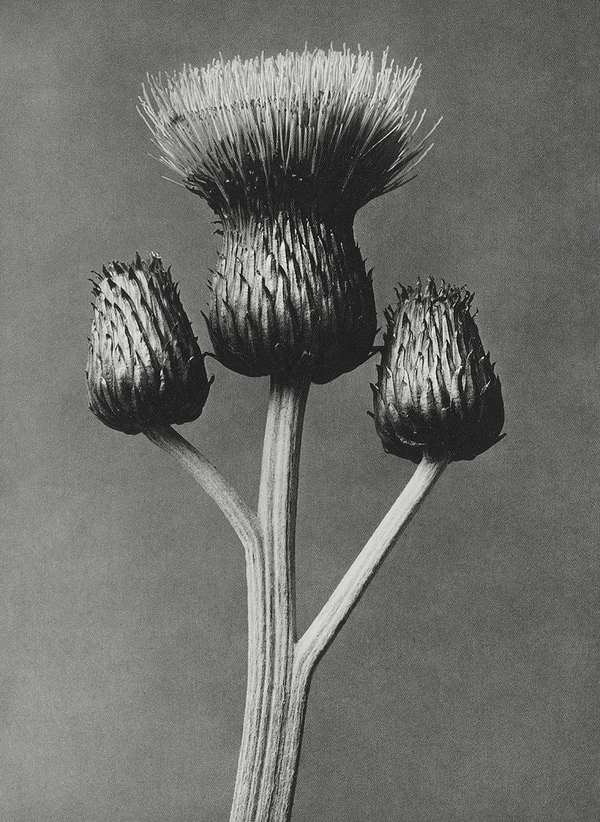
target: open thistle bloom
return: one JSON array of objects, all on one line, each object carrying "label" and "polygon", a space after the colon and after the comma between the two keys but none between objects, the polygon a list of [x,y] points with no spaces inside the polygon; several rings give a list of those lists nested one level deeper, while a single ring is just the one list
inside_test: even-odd
[{"label": "open thistle bloom", "polygon": [[187,422],[196,419],[203,409],[210,387],[201,353],[169,270],[164,270],[160,256],[151,255],[144,262],[137,254],[135,261],[128,265],[116,261],[106,267],[93,285],[94,314],[86,374],[90,409],[107,426],[129,434],[135,434],[153,427]]},{"label": "open thistle bloom", "polygon": [[361,364],[370,354],[377,326],[371,279],[353,236],[353,220],[358,209],[374,198],[400,186],[426,151],[425,140],[412,140],[420,122],[406,112],[421,69],[415,66],[401,69],[388,62],[385,52],[379,71],[375,71],[373,54],[331,50],[281,54],[272,58],[217,60],[204,69],[188,68],[167,80],[152,78],[141,99],[142,114],[162,154],[162,161],[181,175],[187,188],[205,199],[219,218],[224,241],[212,285],[212,298],[208,324],[216,355],[225,365],[240,373],[255,376],[302,370],[315,382],[325,383]]},{"label": "open thistle bloom", "polygon": [[470,310],[472,295],[464,289],[442,286],[438,289],[431,278],[425,289],[402,288],[398,293],[399,303],[395,311],[386,311],[387,324],[377,385],[373,387],[376,430],[386,451],[418,463],[424,453],[453,460],[472,459],[499,441],[504,421],[504,410],[500,381],[482,345],[477,327]]}]

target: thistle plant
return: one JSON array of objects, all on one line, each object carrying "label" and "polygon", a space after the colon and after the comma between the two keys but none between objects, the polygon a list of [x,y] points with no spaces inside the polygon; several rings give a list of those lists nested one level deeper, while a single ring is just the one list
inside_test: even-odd
[{"label": "thistle plant", "polygon": [[230,820],[234,822],[286,822],[290,820],[309,685],[316,666],[401,533],[449,461],[474,458],[500,439],[504,418],[500,385],[470,313],[471,297],[465,290],[434,285],[399,290],[397,308],[388,310],[377,383],[373,388],[375,425],[386,451],[418,463],[415,473],[304,634],[296,636],[295,538],[299,464],[304,412],[311,383],[327,383],[363,364],[374,352],[377,321],[371,278],[354,238],[353,219],[363,204],[404,184],[430,147],[427,137],[415,139],[422,118],[407,111],[421,69],[395,67],[384,54],[378,71],[372,54],[329,50],[250,60],[215,61],[203,70],[187,68],[172,77],[151,79],[141,95],[141,112],[165,163],[178,174],[186,188],[204,199],[217,215],[222,244],[213,278],[207,323],[215,357],[228,369],[247,376],[269,376],[271,383],[256,511],[252,510],[206,458],[170,426],[195,419],[203,409],[210,386],[198,346],[170,276],[157,256],[128,265],[113,262],[94,286],[95,312],[87,371],[90,409],[107,425],[127,433],[143,433],[186,468],[217,503],[237,533],[245,551],[248,586],[248,676],[244,725]]}]

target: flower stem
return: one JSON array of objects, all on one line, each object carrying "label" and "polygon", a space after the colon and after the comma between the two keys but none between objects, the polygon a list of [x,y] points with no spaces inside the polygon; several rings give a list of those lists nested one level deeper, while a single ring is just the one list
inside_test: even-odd
[{"label": "flower stem", "polygon": [[[296,725],[298,694],[292,694],[296,614],[295,609],[295,572],[294,559],[299,460],[304,412],[310,383],[306,379],[288,383],[274,376],[272,380],[265,434],[258,511],[264,549],[263,589],[254,603],[249,592],[249,617],[251,628],[249,632],[249,680],[242,743],[230,822],[285,822],[291,813],[296,767],[288,767],[289,759],[283,756],[291,722]],[[252,647],[252,637],[259,642]]]},{"label": "flower stem", "polygon": [[169,426],[163,426],[144,430],[148,439],[170,454],[182,467],[190,473],[220,508],[236,532],[244,547],[248,549],[260,542],[260,531],[256,515],[212,464],[182,436]]},{"label": "flower stem", "polygon": [[412,477],[331,595],[329,599],[297,644],[295,665],[298,680],[309,682],[316,665],[342,627],[391,549],[447,465],[448,459],[435,459],[425,454]]},{"label": "flower stem", "polygon": [[[265,583],[265,561],[259,521],[253,511],[243,502],[211,463],[184,438],[169,427],[149,429],[145,432],[148,439],[172,455],[197,481],[213,499],[231,523],[241,541],[245,551],[248,595],[248,672],[246,701],[248,706],[263,690],[265,673],[264,667],[260,662],[265,649],[266,613],[266,595],[268,587]],[[245,729],[240,756],[240,762],[249,759],[255,736],[254,728]]]},{"label": "flower stem", "polygon": [[294,561],[299,462],[304,412],[310,383],[306,381],[286,382],[273,377],[267,415],[257,518],[213,466],[188,442],[169,427],[146,430],[146,436],[175,457],[208,492],[228,518],[245,547],[248,583],[248,675],[244,724],[230,822],[286,822],[290,821],[309,686],[315,667],[347,619],[394,544],[448,463],[425,455],[414,474],[302,638],[296,642],[295,565]]},{"label": "flower stem", "polygon": [[289,799],[282,789],[275,795],[272,818],[273,822],[287,822],[291,809],[291,801],[296,778],[305,715],[311,678],[318,662],[333,640],[355,606],[383,561],[431,488],[446,466],[447,461],[434,461],[424,456],[414,475],[335,590],[327,603],[303,637],[295,643],[292,676],[288,701],[286,730],[280,750],[280,762],[281,784],[289,784]]}]

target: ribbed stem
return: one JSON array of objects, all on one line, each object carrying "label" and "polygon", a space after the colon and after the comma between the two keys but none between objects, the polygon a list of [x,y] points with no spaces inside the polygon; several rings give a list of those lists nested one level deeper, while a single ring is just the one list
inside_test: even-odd
[{"label": "ribbed stem", "polygon": [[283,756],[290,722],[294,721],[296,698],[292,696],[295,631],[295,588],[294,547],[301,434],[309,381],[286,382],[274,377],[272,381],[265,435],[258,512],[264,550],[264,587],[254,604],[249,600],[250,642],[258,640],[257,647],[249,649],[249,681],[242,743],[230,822],[284,822],[290,816],[295,780],[295,766],[289,770]]},{"label": "ribbed stem", "polygon": [[310,682],[317,664],[345,622],[401,533],[408,524],[447,465],[447,459],[438,460],[425,456],[407,485],[380,524],[307,632],[288,652],[291,664],[286,667],[286,694],[282,714],[284,722],[283,733],[277,737],[277,745],[273,749],[278,759],[276,766],[277,778],[270,803],[262,815],[257,814],[252,822],[289,822],[297,773]]},{"label": "ribbed stem", "polygon": [[286,731],[280,751],[280,773],[285,774],[289,790],[289,797],[281,790],[275,795],[271,819],[275,822],[288,822],[291,809],[291,803],[296,777],[310,682],[317,663],[334,639],[396,541],[447,464],[445,460],[440,462],[424,457],[416,472],[331,596],[329,601],[303,636],[295,645],[294,660],[288,705]]},{"label": "ribbed stem", "polygon": [[294,560],[299,461],[304,413],[310,383],[307,379],[289,383],[272,377],[262,463],[258,519],[214,467],[190,443],[169,427],[147,430],[146,436],[173,456],[202,485],[229,519],[245,547],[248,583],[248,678],[243,733],[230,822],[290,822],[309,686],[316,665],[345,622],[399,536],[447,465],[447,461],[425,455],[408,483],[302,638],[296,642],[295,564]]}]

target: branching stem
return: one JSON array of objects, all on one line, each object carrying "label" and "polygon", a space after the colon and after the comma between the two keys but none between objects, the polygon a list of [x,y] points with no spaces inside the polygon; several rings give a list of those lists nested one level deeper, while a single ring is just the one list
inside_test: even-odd
[{"label": "branching stem", "polygon": [[182,436],[169,426],[148,429],[144,432],[148,439],[172,455],[181,466],[191,474],[219,507],[233,527],[245,548],[256,545],[260,540],[260,531],[256,515],[218,471],[203,455]]},{"label": "branching stem", "polygon": [[243,543],[246,554],[248,585],[248,678],[243,732],[230,822],[286,822],[290,821],[309,686],[316,665],[336,636],[398,538],[448,463],[425,455],[410,480],[301,639],[296,641],[295,540],[299,461],[304,413],[309,387],[308,379],[286,382],[273,377],[267,415],[257,517],[207,460],[171,427],[153,429],[145,432],[149,439],[173,455],[180,464],[189,471],[221,508]]}]

